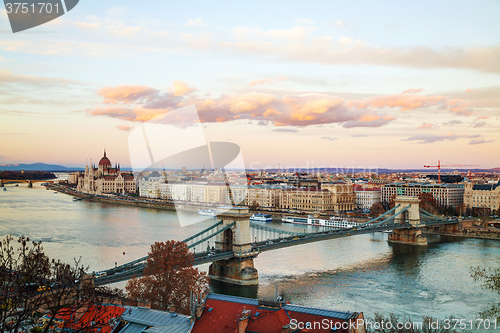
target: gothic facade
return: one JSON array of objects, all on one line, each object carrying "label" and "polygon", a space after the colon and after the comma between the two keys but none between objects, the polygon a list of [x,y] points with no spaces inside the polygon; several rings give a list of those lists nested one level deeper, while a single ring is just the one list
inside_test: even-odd
[{"label": "gothic facade", "polygon": [[113,168],[110,160],[106,157],[106,151],[104,151],[104,155],[100,160],[97,168],[91,163],[85,167],[85,172],[78,174],[77,192],[78,191],[85,193],[98,195],[114,193],[124,194],[127,193],[136,193],[136,186],[134,177],[131,172],[124,172],[120,170],[120,167],[117,163]]}]

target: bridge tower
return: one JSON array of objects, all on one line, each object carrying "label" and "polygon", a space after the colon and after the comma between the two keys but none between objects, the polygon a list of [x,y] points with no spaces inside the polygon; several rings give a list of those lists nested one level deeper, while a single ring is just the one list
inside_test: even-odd
[{"label": "bridge tower", "polygon": [[388,242],[401,244],[425,246],[427,245],[427,238],[422,233],[418,226],[420,223],[420,217],[419,204],[420,200],[418,197],[406,196],[396,196],[395,201],[395,205],[398,206],[395,211],[396,214],[407,208],[407,210],[398,215],[394,219],[394,223],[406,224],[410,224],[411,228],[397,229],[392,232],[388,238]]},{"label": "bridge tower", "polygon": [[232,251],[235,255],[231,259],[215,261],[209,266],[209,274],[211,279],[239,285],[258,285],[258,272],[254,266],[253,259],[257,256],[258,252],[252,251],[252,247],[250,233],[250,214],[248,208],[231,207],[224,209],[223,213],[217,215],[217,219],[223,222],[222,227],[226,227],[234,222],[235,223],[232,227],[217,235],[215,242],[215,249],[224,252]]}]

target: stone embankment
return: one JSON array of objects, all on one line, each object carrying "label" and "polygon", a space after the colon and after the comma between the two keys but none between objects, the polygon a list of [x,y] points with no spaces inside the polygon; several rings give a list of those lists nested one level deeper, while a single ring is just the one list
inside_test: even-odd
[{"label": "stone embankment", "polygon": [[463,220],[456,224],[438,226],[425,228],[423,231],[424,234],[429,234],[447,236],[468,238],[491,239],[496,240],[500,240],[500,228],[490,227],[484,227],[479,225],[480,222],[477,220]]}]

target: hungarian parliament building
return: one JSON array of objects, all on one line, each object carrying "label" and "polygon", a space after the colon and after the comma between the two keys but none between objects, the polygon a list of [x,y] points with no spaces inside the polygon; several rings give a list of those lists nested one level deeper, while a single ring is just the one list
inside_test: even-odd
[{"label": "hungarian parliament building", "polygon": [[113,168],[110,160],[106,157],[106,151],[104,151],[104,156],[100,159],[97,170],[91,161],[90,166],[86,163],[85,172],[81,172],[76,175],[77,191],[90,194],[100,195],[108,193],[136,193],[136,184],[134,176],[131,172],[121,172],[118,163]]}]

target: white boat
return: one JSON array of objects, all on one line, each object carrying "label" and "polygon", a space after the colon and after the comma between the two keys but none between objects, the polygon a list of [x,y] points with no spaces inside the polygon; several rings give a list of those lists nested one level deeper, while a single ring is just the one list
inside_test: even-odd
[{"label": "white boat", "polygon": [[323,227],[331,227],[345,229],[356,227],[359,224],[355,222],[346,218],[339,217],[335,216],[331,216],[330,219],[324,219],[316,218],[310,214],[307,218],[305,217],[286,216],[282,218],[282,221],[288,223],[300,224],[307,225]]},{"label": "white boat", "polygon": [[257,214],[253,214],[250,218],[250,220],[257,221],[270,222],[272,221],[272,217],[270,214],[266,214],[256,213]]},{"label": "white boat", "polygon": [[219,215],[219,211],[215,209],[202,209],[197,211],[199,215],[215,217],[218,213]]}]

